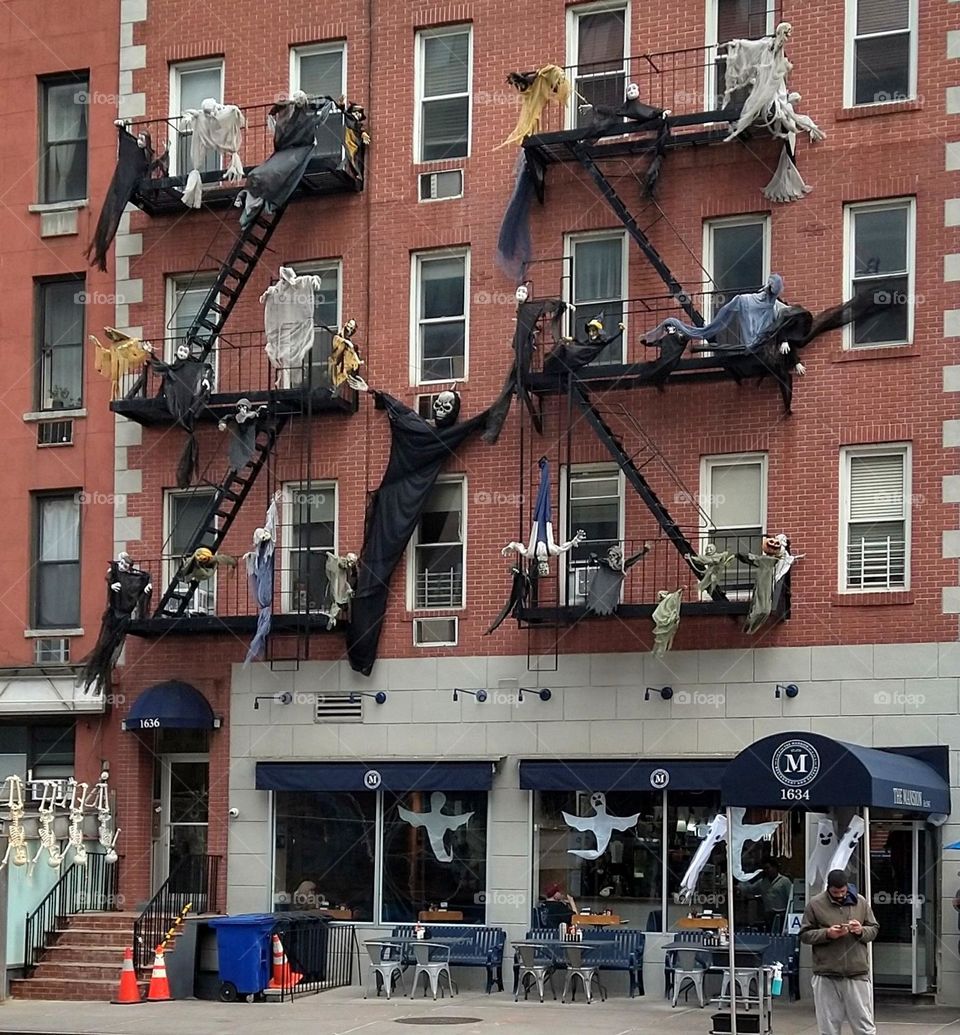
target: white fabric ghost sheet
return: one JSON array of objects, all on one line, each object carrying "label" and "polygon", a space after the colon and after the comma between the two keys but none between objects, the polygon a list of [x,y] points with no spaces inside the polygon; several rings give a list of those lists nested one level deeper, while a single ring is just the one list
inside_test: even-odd
[{"label": "white fabric ghost sheet", "polygon": [[309,275],[298,276],[294,270],[288,267],[280,267],[278,282],[267,289],[259,299],[264,306],[264,320],[266,340],[265,350],[271,366],[280,371],[299,368],[312,347],[314,339],[314,307],[315,293],[321,289],[320,277]]},{"label": "white fabric ghost sheet", "polygon": [[200,110],[191,109],[184,113],[182,121],[182,131],[191,134],[190,151],[192,167],[181,199],[186,206],[200,209],[202,201],[202,184],[200,171],[211,155],[218,154],[233,156],[223,178],[229,181],[241,180],[245,174],[239,152],[242,141],[242,131],[246,124],[244,115],[237,106],[220,104],[212,99],[204,100]]},{"label": "white fabric ghost sheet", "polygon": [[854,816],[851,820],[846,832],[840,840],[829,863],[828,872],[835,869],[845,870],[856,847],[865,833],[865,822],[861,816]]}]

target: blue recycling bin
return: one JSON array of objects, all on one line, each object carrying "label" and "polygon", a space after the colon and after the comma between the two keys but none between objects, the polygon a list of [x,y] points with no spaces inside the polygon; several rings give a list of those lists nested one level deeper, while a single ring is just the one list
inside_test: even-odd
[{"label": "blue recycling bin", "polygon": [[272,914],[242,914],[233,916],[213,918],[206,922],[216,931],[220,985],[219,996],[221,1001],[232,1002],[243,996],[260,995],[268,985],[271,975],[271,934],[277,923],[277,918]]}]

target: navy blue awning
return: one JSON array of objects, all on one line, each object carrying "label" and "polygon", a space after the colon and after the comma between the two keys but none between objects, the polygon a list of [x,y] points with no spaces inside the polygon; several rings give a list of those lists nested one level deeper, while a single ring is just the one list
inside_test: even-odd
[{"label": "navy blue awning", "polygon": [[256,789],[265,790],[300,791],[347,791],[382,790],[397,793],[424,790],[490,790],[495,765],[492,760],[424,760],[397,762],[362,761],[336,762],[258,762],[256,766]]},{"label": "navy blue awning", "polygon": [[836,741],[818,734],[797,732],[779,734],[765,738],[744,749],[728,766],[722,782],[722,804],[733,806],[784,807],[791,804],[809,807],[834,806],[872,807],[926,814],[950,814],[947,748],[920,747],[916,748],[877,749]]},{"label": "navy blue awning", "polygon": [[142,692],[133,704],[128,715],[121,725],[124,730],[135,731],[154,729],[212,729],[220,727],[220,720],[216,718],[209,703],[202,693],[190,684],[177,680],[171,680],[151,687]]},{"label": "navy blue awning", "polygon": [[520,789],[543,790],[571,790],[593,792],[672,790],[718,790],[724,773],[729,761],[721,759],[644,759],[618,759],[520,760]]}]

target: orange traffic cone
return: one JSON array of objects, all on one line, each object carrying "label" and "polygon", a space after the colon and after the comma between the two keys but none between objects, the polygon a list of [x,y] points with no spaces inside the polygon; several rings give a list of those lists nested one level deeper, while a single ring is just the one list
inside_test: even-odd
[{"label": "orange traffic cone", "polygon": [[133,1004],[142,1002],[133,964],[133,949],[127,946],[124,950],[124,955],[117,997],[110,1002],[114,1004]]},{"label": "orange traffic cone", "polygon": [[267,988],[280,989],[289,989],[298,983],[302,978],[301,974],[293,972],[286,957],[281,940],[277,934],[272,935],[272,976]]},{"label": "orange traffic cone", "polygon": [[146,1002],[159,1002],[172,1001],[165,967],[163,947],[158,945],[156,952]]}]

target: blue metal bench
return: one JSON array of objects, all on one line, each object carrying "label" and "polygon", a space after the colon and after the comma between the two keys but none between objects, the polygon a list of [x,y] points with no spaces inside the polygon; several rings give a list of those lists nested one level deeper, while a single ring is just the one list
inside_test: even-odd
[{"label": "blue metal bench", "polygon": [[[601,928],[584,932],[584,940],[609,943],[609,947],[603,946],[597,948],[589,955],[589,962],[598,964],[600,971],[624,971],[629,975],[630,996],[644,995],[643,964],[645,945],[645,934],[639,930],[627,928]],[[527,931],[527,938],[534,940],[559,940],[557,928],[535,928]]]},{"label": "blue metal bench", "polygon": [[[495,981],[499,991],[503,991],[502,965],[506,934],[502,928],[452,925],[425,925],[427,938],[433,936],[458,940],[450,946],[450,965],[485,967],[486,971],[486,993],[490,994]],[[393,937],[414,937],[414,925],[401,925],[393,928],[392,933]]]}]

